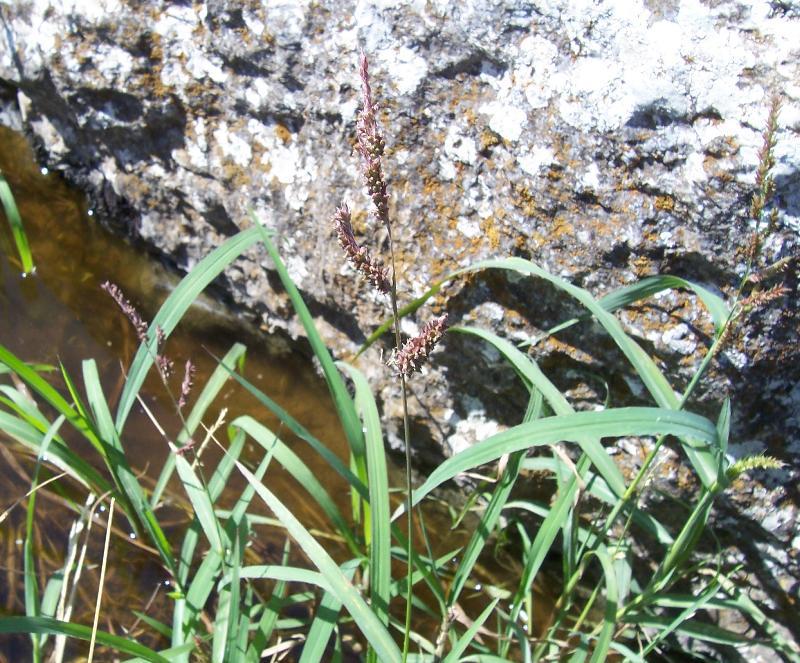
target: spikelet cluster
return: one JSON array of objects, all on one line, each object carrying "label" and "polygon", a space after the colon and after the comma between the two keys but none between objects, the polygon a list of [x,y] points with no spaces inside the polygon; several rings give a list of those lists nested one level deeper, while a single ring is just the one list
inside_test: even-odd
[{"label": "spikelet cluster", "polygon": [[387,188],[382,168],[382,158],[385,148],[385,142],[379,131],[376,119],[377,105],[373,102],[369,78],[368,61],[363,51],[360,55],[360,75],[362,87],[363,106],[358,116],[356,129],[358,150],[362,158],[365,183],[369,195],[373,202],[375,216],[391,232],[389,217]]},{"label": "spikelet cluster", "polygon": [[426,323],[419,335],[407,341],[390,362],[406,378],[415,372],[419,370],[447,329],[447,315],[445,314]]},{"label": "spikelet cluster", "polygon": [[[142,318],[138,311],[124,295],[121,289],[116,284],[106,281],[100,287],[109,294],[134,327],[137,337],[142,344],[147,342],[148,323]],[[158,325],[155,329],[156,335],[156,353],[155,360],[158,370],[165,379],[172,374],[174,367],[172,360],[157,350],[164,345],[166,339],[163,331]]]},{"label": "spikelet cluster", "polygon": [[[385,150],[385,141],[379,130],[376,118],[377,108],[372,96],[367,58],[362,51],[359,61],[359,71],[363,105],[357,117],[356,129],[357,149],[362,161],[362,173],[367,192],[373,204],[372,215],[386,227],[391,247],[392,235],[388,204],[387,186],[383,171],[382,160]],[[342,203],[333,216],[332,222],[340,244],[350,262],[380,293],[390,294],[396,314],[396,302],[393,277],[390,281],[389,271],[380,260],[372,256],[367,248],[359,244],[354,235],[349,208]],[[431,321],[425,325],[420,335],[407,341],[395,354],[388,364],[395,366],[401,376],[407,377],[418,371],[446,330],[446,314]]]},{"label": "spikelet cluster", "polygon": [[353,233],[349,209],[344,204],[334,213],[333,223],[339,242],[353,266],[380,292],[386,295],[390,290],[390,283],[388,277],[388,269],[383,267],[382,263],[377,259],[372,257],[366,247],[359,245],[355,238]]}]

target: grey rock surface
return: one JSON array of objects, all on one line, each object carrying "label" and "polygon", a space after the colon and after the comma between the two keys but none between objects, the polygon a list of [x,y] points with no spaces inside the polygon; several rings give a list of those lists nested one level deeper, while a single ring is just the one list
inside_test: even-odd
[{"label": "grey rock surface", "polygon": [[[402,303],[422,294],[437,278],[485,257],[523,256],[600,295],[645,275],[671,272],[730,295],[742,274],[753,227],[747,213],[771,93],[782,95],[775,171],[778,229],[764,248],[764,264],[797,255],[800,207],[800,5],[794,2],[669,0],[304,1],[12,0],[1,4],[0,88],[53,167],[88,191],[101,217],[187,270],[227,236],[246,226],[248,205],[276,232],[289,270],[308,300],[329,345],[342,357],[353,353],[389,310],[342,259],[329,220],[342,200],[351,204],[357,232],[378,252],[388,249],[385,231],[369,223],[353,145],[358,96],[357,52],[360,46],[368,53],[388,148],[385,166],[390,186]],[[734,402],[733,455],[766,451],[788,462],[783,475],[757,476],[727,499],[732,512],[784,551],[781,563],[754,570],[766,592],[798,573],[797,458],[800,447],[797,263],[777,277],[789,294],[747,320],[710,374],[692,407],[710,415],[726,393]],[[449,454],[519,419],[526,395],[497,354],[466,337],[451,335],[412,389],[418,456]],[[494,273],[451,283],[405,327],[410,334],[435,312],[447,310],[454,321],[490,328],[516,341],[528,340],[579,310],[543,284]],[[534,356],[578,406],[593,407],[604,398],[603,380],[612,388],[614,402],[644,402],[640,387],[610,343],[595,326],[581,325],[534,347]],[[709,342],[712,326],[696,296],[675,290],[619,316],[681,389],[686,384]],[[253,253],[227,271],[222,285],[232,301],[257,315],[266,330],[302,335],[264,254]],[[374,347],[362,359],[392,427],[398,412],[396,386]],[[664,464],[664,481],[680,475],[678,458]],[[617,455],[623,463],[638,460],[620,443]],[[781,590],[797,597],[797,584]]]}]

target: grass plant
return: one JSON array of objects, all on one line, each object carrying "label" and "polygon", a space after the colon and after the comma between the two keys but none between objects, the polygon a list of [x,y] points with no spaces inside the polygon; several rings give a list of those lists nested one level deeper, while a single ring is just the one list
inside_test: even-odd
[{"label": "grass plant", "polygon": [[[760,641],[788,660],[800,660],[795,644],[786,641],[718,556],[695,555],[715,501],[741,472],[780,465],[766,456],[733,461],[727,454],[732,405],[725,399],[715,421],[688,409],[701,377],[748,310],[777,301],[783,292],[766,284],[779,267],[762,265],[760,247],[776,223],[768,206],[773,186],[770,175],[778,108],[772,104],[752,213],[756,228],[743,281],[728,300],[695,283],[669,275],[650,277],[599,298],[525,259],[489,259],[452,273],[415,300],[401,306],[392,255],[388,268],[354,237],[346,206],[333,219],[347,259],[388,301],[390,319],[369,338],[368,344],[393,327],[396,350],[387,368],[397,380],[403,402],[406,463],[405,501],[391,513],[392,491],[380,412],[365,375],[353,364],[334,361],[282,259],[275,236],[251,214],[253,224],[212,251],[178,284],[149,325],[134,317],[124,296],[107,289],[136,326],[141,341],[115,404],[103,390],[94,360],[84,360],[80,377],[59,366],[60,386],[45,377],[48,367],[30,364],[0,346],[0,367],[16,381],[0,383],[0,431],[38,462],[27,507],[24,586],[26,615],[0,617],[0,633],[29,633],[34,661],[43,661],[58,637],[90,640],[134,661],[276,661],[291,653],[302,663],[340,659],[354,651],[352,637],[366,646],[366,661],[614,660],[642,661],[667,652],[682,638],[730,647]],[[525,349],[543,339],[517,345],[487,330],[457,325],[447,331],[493,347],[515,373],[530,397],[518,423],[441,462],[414,490],[411,480],[410,435],[404,385],[444,334],[444,319],[430,320],[417,338],[402,341],[399,320],[414,313],[450,279],[495,270],[525,280],[532,297],[543,282],[582,305],[585,315],[561,322],[549,335],[591,319],[600,324],[649,393],[649,405],[578,412]],[[241,374],[246,348],[235,343],[187,407],[192,380],[188,365],[179,390],[165,371],[168,339],[195,298],[236,258],[258,243],[265,247],[319,364],[348,445],[349,458],[343,459]],[[170,580],[171,624],[140,611],[138,618],[169,644],[157,650],[128,638],[71,621],[67,600],[87,562],[73,541],[63,566],[41,585],[34,569],[36,498],[43,472],[63,472],[62,481],[93,504],[110,503],[152,550]],[[681,396],[649,355],[626,332],[614,312],[672,287],[692,291],[707,308],[716,332],[697,371]],[[438,487],[462,474],[497,464],[497,476],[482,499],[471,502],[472,534],[465,546],[435,559],[420,519],[422,537],[415,537],[413,511],[424,504]],[[135,453],[125,424],[154,365],[171,396],[181,423],[179,431],[161,430],[172,451],[152,489],[147,488],[130,462]],[[648,481],[661,446],[674,440],[696,477],[698,488],[681,527],[674,529],[647,506]],[[356,127],[364,176],[376,219],[392,233],[381,163],[384,142],[377,127],[366,62],[362,55],[361,76],[364,106]],[[282,422],[275,432],[250,415],[204,424],[226,381],[237,380]],[[519,539],[520,572],[511,591],[482,582],[477,563],[501,535]],[[310,529],[268,485],[276,465],[286,471],[329,523],[328,533]],[[563,582],[544,631],[535,633],[533,585],[551,559],[560,558]],[[627,480],[603,444],[620,437],[656,438],[641,468]],[[350,513],[345,513],[292,447],[307,444],[350,489]],[[159,515],[175,479],[192,513],[179,541],[168,538]],[[248,552],[254,533],[266,526],[284,531],[287,543],[280,564],[266,564]],[[516,489],[530,469],[551,474],[558,488],[550,503],[517,497]],[[759,636],[746,637],[694,616],[734,610],[748,619]],[[656,548],[653,571],[642,576],[633,551],[642,536]],[[247,482],[233,505],[219,503],[223,489],[237,473]],[[89,443],[96,457],[87,460],[70,441],[77,435]],[[477,615],[463,608],[466,590],[484,603]],[[92,521],[86,510],[73,501],[77,519]],[[247,444],[260,450],[255,461],[242,455]],[[206,451],[214,445],[225,451],[215,462]],[[255,506],[259,500],[273,514],[266,518]],[[529,457],[531,449],[552,453]],[[425,620],[432,629],[414,629]],[[397,527],[404,514],[408,528]]]},{"label": "grass plant", "polygon": [[35,271],[35,266],[27,237],[14,195],[2,171],[0,171],[0,202],[10,227],[21,265],[23,276],[31,274]]}]

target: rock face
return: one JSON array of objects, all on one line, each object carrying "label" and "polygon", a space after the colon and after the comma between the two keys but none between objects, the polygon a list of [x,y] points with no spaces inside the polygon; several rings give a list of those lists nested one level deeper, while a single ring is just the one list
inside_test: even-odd
[{"label": "rock face", "polygon": [[[782,95],[775,168],[777,229],[764,248],[764,265],[796,253],[800,223],[800,3],[710,0],[538,0],[318,2],[302,1],[22,0],[0,8],[3,24],[0,75],[7,107],[17,104],[23,124],[39,143],[49,164],[86,189],[103,217],[186,269],[247,222],[249,204],[279,237],[282,254],[335,352],[349,354],[387,314],[388,306],[343,262],[329,221],[342,200],[353,208],[356,231],[377,251],[386,251],[386,233],[368,220],[353,145],[358,96],[357,50],[367,51],[388,146],[385,167],[389,179],[401,298],[406,303],[453,269],[488,257],[523,256],[599,295],[648,274],[671,272],[730,294],[744,269],[752,223],[747,214],[771,93]],[[698,410],[731,392],[736,410],[732,454],[765,450],[789,461],[800,451],[800,375],[796,270],[792,265],[776,279],[789,293],[743,325],[700,391]],[[437,439],[450,452],[519,417],[526,399],[513,375],[486,346],[453,334],[414,388],[418,434]],[[452,283],[433,300],[433,312],[448,310],[453,320],[493,329],[514,340],[525,340],[579,311],[546,286],[493,274]],[[611,386],[614,402],[638,400],[637,385],[610,343],[597,329],[584,325],[536,346],[535,357],[579,405],[603,400],[603,380]],[[708,345],[712,327],[694,295],[673,291],[621,318],[682,388]],[[232,299],[258,315],[267,329],[301,333],[263,255],[254,253],[228,270],[223,284]],[[788,499],[789,514],[771,532],[785,542],[799,541],[794,508],[798,473],[795,465],[775,484],[754,482],[760,492],[739,506],[757,522],[766,506]],[[396,413],[395,385],[373,349],[362,366],[369,371],[389,417]],[[601,379],[574,370],[579,361]]]}]

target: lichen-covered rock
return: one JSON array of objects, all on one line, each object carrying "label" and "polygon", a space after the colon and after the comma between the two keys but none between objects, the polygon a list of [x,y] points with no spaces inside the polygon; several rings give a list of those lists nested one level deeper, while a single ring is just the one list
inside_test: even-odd
[{"label": "lichen-covered rock", "polygon": [[[782,95],[775,172],[778,229],[764,248],[765,263],[796,254],[800,217],[800,6],[796,2],[668,0],[520,0],[311,2],[299,0],[220,2],[27,0],[0,7],[4,23],[0,78],[15,94],[23,119],[53,166],[88,190],[105,217],[188,270],[204,253],[247,223],[248,205],[277,233],[285,260],[336,353],[351,353],[388,313],[387,301],[367,288],[341,255],[329,220],[342,200],[351,205],[355,229],[377,253],[387,249],[386,232],[368,221],[353,144],[358,95],[357,50],[367,51],[388,145],[386,158],[402,305],[455,268],[492,256],[525,256],[599,295],[651,273],[674,273],[730,294],[743,272],[752,225],[747,213],[771,93]],[[737,412],[731,453],[764,449],[790,462],[800,450],[797,276],[792,265],[781,276],[790,293],[744,325],[702,388],[699,409],[731,391]],[[498,357],[467,338],[453,336],[420,380],[412,380],[414,414],[423,428],[451,451],[520,414],[525,396]],[[434,311],[448,310],[452,319],[495,329],[515,340],[525,340],[578,311],[554,291],[537,282],[513,282],[499,273],[452,283],[433,300]],[[672,291],[621,317],[682,387],[708,345],[712,326],[694,295]],[[578,403],[603,399],[604,385],[571,369],[579,359],[611,386],[615,401],[638,399],[637,384],[600,331],[584,325],[536,346],[536,356]],[[262,254],[254,254],[227,270],[224,284],[232,299],[256,313],[267,328],[301,334]],[[797,469],[793,465],[777,484],[765,484],[762,499],[742,498],[740,506],[756,520],[766,506],[796,495]],[[365,364],[390,416],[396,413],[396,384],[374,353]],[[796,522],[776,521],[775,532],[787,542],[799,536]]]}]

